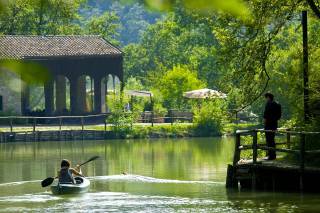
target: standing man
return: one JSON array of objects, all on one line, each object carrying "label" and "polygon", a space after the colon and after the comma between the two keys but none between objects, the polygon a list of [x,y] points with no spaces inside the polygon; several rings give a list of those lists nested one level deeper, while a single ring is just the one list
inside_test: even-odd
[{"label": "standing man", "polygon": [[[266,93],[265,95],[266,103],[264,114],[264,126],[265,130],[269,130],[276,131],[278,127],[278,120],[280,120],[281,116],[281,105],[274,101],[274,95],[270,93]],[[275,147],[275,132],[267,132],[265,133],[266,137],[266,142],[268,147],[276,148]],[[269,150],[267,153],[268,160],[272,160],[276,159],[276,152],[273,150]]]}]

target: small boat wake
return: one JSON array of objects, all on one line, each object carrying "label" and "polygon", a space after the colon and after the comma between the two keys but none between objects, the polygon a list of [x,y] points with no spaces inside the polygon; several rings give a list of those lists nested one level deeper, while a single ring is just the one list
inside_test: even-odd
[{"label": "small boat wake", "polygon": [[41,180],[33,180],[29,181],[25,181],[13,182],[2,183],[1,182],[0,187],[5,186],[12,186],[25,184],[36,183],[41,182]]},{"label": "small boat wake", "polygon": [[[206,210],[210,210],[210,212],[232,212],[230,208],[228,211],[222,211],[221,206],[228,204],[228,201],[217,201],[210,199],[166,196],[146,195],[140,195],[121,192],[90,192],[81,196],[73,197],[65,197],[51,196],[44,194],[39,194],[16,196],[10,196],[0,199],[0,207],[2,202],[6,202],[6,205],[11,202],[15,206],[3,208],[0,208],[0,212],[60,212],[64,211],[69,212],[91,212],[94,208],[94,212],[151,212],[149,211],[158,212],[176,212],[177,207],[183,212],[190,212],[194,208],[198,208]],[[197,211],[200,212],[208,212],[206,211]],[[29,206],[31,202],[33,206]]]},{"label": "small boat wake", "polygon": [[[183,212],[189,212],[193,209],[204,209],[204,212],[233,212],[231,211],[222,211],[221,207],[226,205],[226,201],[220,200],[213,200],[205,196],[197,198],[193,197],[185,197],[183,193],[179,194],[173,193],[169,195],[149,193],[149,191],[144,191],[145,186],[138,193],[135,191],[125,190],[121,192],[117,191],[117,186],[113,192],[109,187],[104,188],[102,184],[97,188],[86,193],[72,196],[67,195],[57,196],[51,194],[49,187],[44,190],[40,185],[40,180],[33,181],[25,181],[6,183],[0,184],[0,212],[59,212],[63,211],[82,212],[87,212],[93,209],[97,212],[106,212],[106,210],[114,212],[151,212],[175,212],[177,208]],[[124,175],[116,175],[88,177],[91,182],[103,183],[113,183],[113,186],[124,185],[121,183],[144,184],[183,184],[177,187],[181,189],[185,188],[184,184],[189,184],[196,187],[200,186],[201,190],[211,188],[211,186],[224,184],[223,182],[205,181],[183,180],[160,179],[141,175],[126,174]],[[13,193],[4,193],[4,191],[11,192]]]},{"label": "small boat wake", "polygon": [[224,182],[206,181],[185,180],[179,180],[165,179],[161,179],[145,176],[131,174],[127,174],[125,175],[119,175],[101,176],[89,177],[87,178],[94,181],[98,181],[127,182],[133,182],[152,183],[166,183],[185,184],[213,184],[217,185],[224,184]]},{"label": "small boat wake", "polygon": [[49,201],[59,200],[60,198],[57,196],[52,196],[52,194],[48,192],[44,192],[40,193],[30,194],[18,195],[10,196],[0,197],[0,205],[1,203],[5,203],[12,202],[17,203],[21,202],[26,203],[41,203]]},{"label": "small boat wake", "polygon": [[[167,183],[186,184],[213,184],[218,185],[225,184],[224,182],[210,181],[184,180],[166,179],[162,179],[145,176],[130,174],[123,174],[119,175],[99,176],[86,177],[91,181],[100,181],[121,182],[133,182],[154,183]],[[33,180],[29,181],[19,181],[15,182],[1,183],[0,186],[1,187],[15,186],[19,185],[28,184],[40,183],[42,181],[40,180]]]}]

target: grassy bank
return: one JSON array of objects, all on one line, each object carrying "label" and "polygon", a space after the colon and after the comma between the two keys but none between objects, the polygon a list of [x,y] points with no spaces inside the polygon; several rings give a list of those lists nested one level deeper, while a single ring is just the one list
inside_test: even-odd
[{"label": "grassy bank", "polygon": [[[131,126],[122,126],[117,128],[111,125],[108,125],[106,130],[110,133],[111,138],[124,138],[128,139],[143,138],[169,138],[192,137],[207,137],[227,135],[233,135],[237,129],[249,129],[257,127],[257,125],[253,123],[239,124],[230,123],[224,124],[222,129],[218,131],[216,130],[211,131],[205,130],[200,128],[194,124],[190,123],[159,124],[154,124],[153,128],[150,124],[144,124],[138,123]],[[59,126],[37,126],[36,131],[59,131]],[[83,130],[93,130],[104,131],[105,129],[104,125],[86,125]],[[28,126],[16,126],[13,128],[13,132],[21,132],[32,131],[32,127]],[[81,126],[76,125],[72,125],[68,126],[66,125],[62,127],[62,130],[81,130]],[[10,132],[10,128],[6,127],[1,127],[0,132]]]},{"label": "grassy bank", "polygon": [[[227,123],[221,131],[204,131],[200,129],[194,124],[189,124],[181,123],[179,124],[164,124],[151,126],[134,125],[131,127],[113,129],[115,139],[116,138],[134,139],[143,138],[168,138],[191,137],[209,137],[227,135],[233,135],[237,129],[247,129],[254,128],[258,125],[253,123],[243,124],[237,124]],[[98,130],[103,130],[101,126],[95,129]]]}]

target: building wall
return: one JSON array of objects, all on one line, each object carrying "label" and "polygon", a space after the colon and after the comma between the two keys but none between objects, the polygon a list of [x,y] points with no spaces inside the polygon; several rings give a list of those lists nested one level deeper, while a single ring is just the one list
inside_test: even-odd
[{"label": "building wall", "polygon": [[7,115],[5,114],[12,115],[21,115],[21,81],[19,77],[15,74],[11,72],[8,72],[1,70],[0,75],[0,96],[2,96],[3,104],[3,110],[4,111],[0,112],[3,115]]}]

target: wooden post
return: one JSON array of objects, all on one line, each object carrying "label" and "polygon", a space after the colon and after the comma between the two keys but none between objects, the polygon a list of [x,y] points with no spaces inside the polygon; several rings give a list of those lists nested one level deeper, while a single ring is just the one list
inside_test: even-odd
[{"label": "wooden post", "polygon": [[85,118],[81,117],[81,123],[82,133],[84,130],[84,119]]},{"label": "wooden post", "polygon": [[154,125],[154,105],[153,101],[152,94],[150,94],[151,108],[151,118],[152,128]]},{"label": "wooden post", "polygon": [[36,130],[36,118],[34,118],[33,121],[33,132],[37,131]]},{"label": "wooden post", "polygon": [[84,139],[84,119],[85,118],[81,117],[81,135],[83,141]]},{"label": "wooden post", "polygon": [[[287,137],[286,144],[287,142],[287,148],[290,148],[291,146],[291,134],[292,133],[288,132],[286,133]],[[289,130],[288,129],[288,131],[289,131]]]},{"label": "wooden post", "polygon": [[228,165],[227,170],[226,186],[226,188],[236,188],[237,190],[238,186],[238,182],[236,178],[235,177],[235,173],[234,175],[235,169],[232,165]]},{"label": "wooden post", "polygon": [[33,121],[33,133],[34,141],[36,141],[36,118],[34,118]]},{"label": "wooden post", "polygon": [[301,133],[300,136],[300,190],[303,191],[304,187],[304,180],[303,180],[305,164],[305,149],[306,135],[303,133]]},{"label": "wooden post", "polygon": [[13,130],[13,124],[12,117],[9,118],[10,131],[12,134]]},{"label": "wooden post", "polygon": [[234,154],[233,162],[233,166],[237,166],[236,165],[240,159],[240,150],[239,148],[241,144],[241,135],[240,133],[236,133],[235,149]]},{"label": "wooden post", "polygon": [[59,117],[59,139],[57,140],[61,141],[62,125],[62,117]]},{"label": "wooden post", "polygon": [[305,164],[305,145],[306,135],[303,133],[301,133],[300,136],[300,169],[303,170],[304,170]]},{"label": "wooden post", "polygon": [[62,129],[62,119],[63,118],[59,117],[59,129],[60,133]]},{"label": "wooden post", "polygon": [[308,64],[308,26],[307,11],[302,11],[302,21],[303,41],[303,77],[304,83],[303,81],[304,89],[304,114],[305,122],[309,122],[310,118],[309,101],[309,91]]},{"label": "wooden post", "polygon": [[256,184],[257,186],[256,181],[256,173],[255,168],[252,168],[252,180],[251,185],[252,183],[251,188],[253,191],[256,190]]},{"label": "wooden post", "polygon": [[170,113],[170,118],[171,124],[172,126],[174,122],[173,119],[173,114],[171,109],[169,115]]},{"label": "wooden post", "polygon": [[258,156],[257,149],[257,132],[255,129],[253,132],[253,142],[252,146],[253,150],[253,163],[254,165],[257,161],[257,154]]}]

